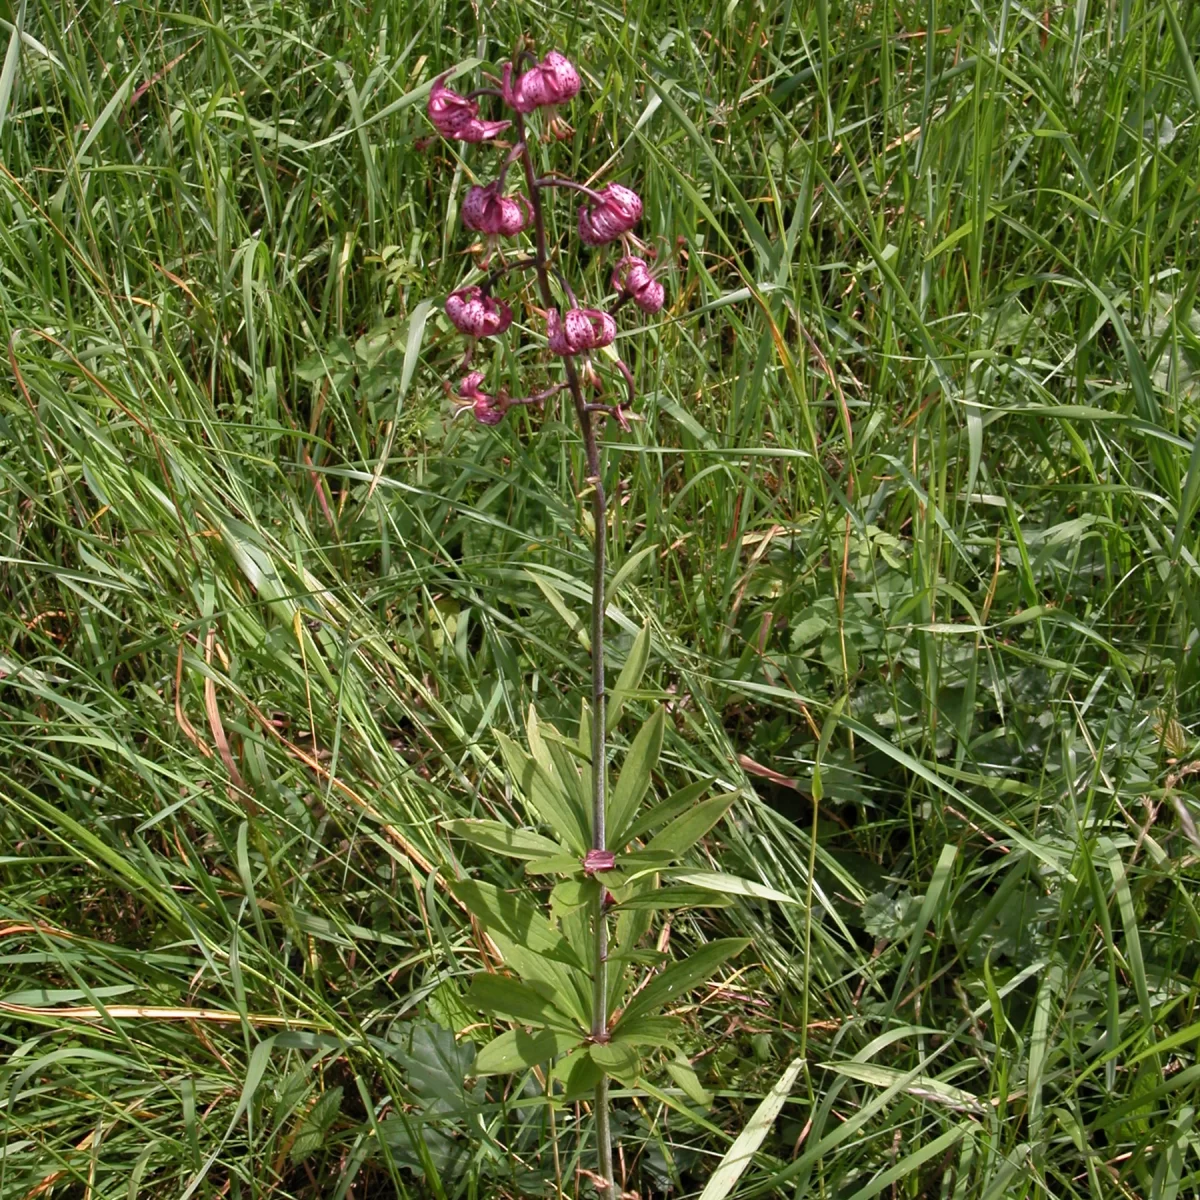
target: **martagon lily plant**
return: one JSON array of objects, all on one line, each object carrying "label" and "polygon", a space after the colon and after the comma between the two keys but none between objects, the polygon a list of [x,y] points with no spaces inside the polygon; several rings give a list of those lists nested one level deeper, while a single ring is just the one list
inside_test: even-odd
[{"label": "martagon lily plant", "polygon": [[[521,828],[490,820],[446,821],[447,832],[491,853],[523,860],[531,889],[520,895],[465,877],[449,884],[451,891],[477,920],[503,966],[476,974],[467,1000],[509,1028],[480,1049],[473,1070],[479,1076],[541,1070],[552,1106],[592,1097],[596,1140],[596,1187],[610,1200],[615,1197],[609,1079],[631,1088],[660,1065],[692,1096],[700,1087],[678,1045],[685,1026],[670,1008],[749,944],[741,937],[711,941],[677,963],[648,943],[656,912],[725,903],[734,893],[781,901],[789,898],[748,881],[687,867],[680,860],[728,812],[736,793],[705,798],[712,781],[692,782],[662,800],[650,800],[667,718],[659,704],[636,732],[610,791],[608,740],[628,699],[638,691],[651,648],[648,625],[637,637],[610,694],[605,684],[605,637],[607,505],[598,426],[610,418],[627,430],[637,396],[633,372],[613,351],[621,309],[658,314],[666,293],[649,260],[656,257],[634,233],[643,215],[643,201],[631,187],[614,182],[595,188],[536,170],[533,135],[552,143],[571,132],[557,112],[580,92],[581,76],[566,56],[552,50],[539,60],[524,46],[496,79],[463,95],[438,77],[429,95],[427,116],[443,138],[466,143],[488,143],[501,152],[495,180],[469,189],[461,211],[463,225],[485,238],[478,279],[459,288],[444,301],[446,317],[468,340],[464,371],[479,339],[505,337],[514,322],[513,306],[523,301],[544,322],[545,362],[552,379],[523,398],[486,390],[487,371],[470,369],[456,386],[461,409],[486,426],[498,425],[513,407],[537,407],[566,390],[579,424],[593,529],[590,701],[582,699],[578,732],[567,737],[530,710],[526,730],[527,749],[498,734],[500,750],[527,824]],[[546,217],[549,198],[562,189],[581,194],[574,227],[583,246],[613,255],[608,307],[584,307],[559,266],[559,247],[551,245]],[[485,97],[507,113],[502,119],[484,119],[479,111]],[[620,389],[620,399],[606,398],[606,378]],[[547,904],[540,883],[554,877]],[[519,166],[523,190],[508,183]],[[530,278],[541,306],[528,303]],[[508,301],[494,294],[506,284]]]}]

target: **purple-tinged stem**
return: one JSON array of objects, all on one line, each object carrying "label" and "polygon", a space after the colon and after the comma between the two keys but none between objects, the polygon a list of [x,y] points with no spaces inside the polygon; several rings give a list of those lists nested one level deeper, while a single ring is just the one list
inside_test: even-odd
[{"label": "purple-tinged stem", "polygon": [[528,397],[511,399],[506,402],[510,406],[524,405],[540,405],[566,388],[568,385],[564,383],[559,383]]},{"label": "purple-tinged stem", "polygon": [[[591,642],[592,664],[592,849],[608,850],[606,826],[606,775],[607,769],[604,637],[607,506],[598,441],[592,414],[587,410],[574,361],[569,356],[562,359],[584,444],[588,484],[592,487],[593,539],[594,543]],[[594,915],[595,928],[593,974],[592,1038],[599,1042],[608,1039],[608,976],[607,972],[608,934],[604,889],[600,888]],[[526,144],[523,160],[534,224],[536,269],[540,293],[546,310],[555,307],[549,276],[545,221],[531,152]],[[602,1077],[595,1090],[598,1172],[606,1182],[601,1200],[615,1200],[612,1148],[607,1075]],[[515,123],[519,142],[526,143],[523,115],[515,113]]]},{"label": "purple-tinged stem", "polygon": [[631,370],[623,360],[618,358],[615,364],[625,380],[629,395],[629,404],[632,408],[636,399],[636,387]]},{"label": "purple-tinged stem", "polygon": [[531,189],[552,188],[564,188],[578,191],[588,196],[595,202],[599,204],[607,203],[605,197],[590,187],[573,181],[546,176],[534,179],[530,183]]},{"label": "purple-tinged stem", "polygon": [[480,285],[482,294],[489,295],[492,289],[501,277],[513,271],[524,270],[537,267],[537,257],[529,257],[509,263],[503,263],[498,267],[492,267],[485,279]]},{"label": "purple-tinged stem", "polygon": [[561,270],[557,268],[553,268],[554,273],[569,298],[572,307],[578,308],[578,301],[569,281]]}]

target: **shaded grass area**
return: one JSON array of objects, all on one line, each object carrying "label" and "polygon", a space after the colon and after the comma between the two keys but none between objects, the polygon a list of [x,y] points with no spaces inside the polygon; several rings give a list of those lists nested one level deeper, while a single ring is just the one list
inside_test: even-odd
[{"label": "shaded grass area", "polygon": [[[644,621],[653,627],[652,690],[673,700],[659,790],[708,777],[740,798],[705,850],[726,869],[794,895],[794,907],[747,902],[670,928],[675,953],[730,931],[755,938],[735,973],[687,1005],[690,1062],[616,1103],[627,1184],[645,1195],[696,1193],[790,1060],[805,1059],[791,1098],[736,1190],[737,1196],[1182,1196],[1196,1192],[1196,754],[1200,595],[1198,12],[1172,3],[1095,6],[596,4],[579,16],[545,5],[272,5],[11,5],[0,85],[0,313],[8,359],[0,401],[0,793],[0,1196],[524,1196],[587,1193],[587,1110],[547,1111],[537,1079],[484,1088],[469,1075],[474,1043],[490,1036],[460,998],[482,946],[441,882],[462,868],[504,885],[517,878],[449,843],[442,818],[513,815],[491,731],[521,729],[526,706],[567,725],[585,685],[589,543],[578,442],[565,414],[518,415],[497,432],[450,422],[444,391],[462,349],[437,304],[471,269],[456,211],[468,184],[491,177],[491,155],[430,142],[423,97],[434,75],[459,63],[501,61],[522,31],[569,50],[586,76],[570,145],[574,174],[632,182],[674,268],[665,319],[620,343],[640,382],[644,420],[608,446],[615,666]],[[517,394],[552,376],[525,296],[490,369]],[[566,206],[558,211],[561,252],[601,297],[608,272],[573,245]]]}]

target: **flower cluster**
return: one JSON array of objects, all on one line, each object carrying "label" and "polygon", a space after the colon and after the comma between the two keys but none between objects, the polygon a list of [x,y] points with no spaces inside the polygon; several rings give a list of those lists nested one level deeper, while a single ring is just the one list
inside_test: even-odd
[{"label": "flower cluster", "polygon": [[[493,142],[512,129],[516,144],[502,143],[509,151],[495,180],[470,187],[460,208],[464,227],[484,237],[481,269],[491,268],[479,282],[458,288],[444,302],[447,319],[470,340],[463,366],[469,364],[477,340],[504,335],[514,320],[511,306],[491,294],[498,283],[516,271],[535,271],[543,307],[535,310],[545,321],[545,345],[565,363],[566,381],[529,398],[515,399],[483,392],[484,373],[477,370],[467,375],[456,388],[464,412],[471,411],[481,424],[497,425],[511,406],[538,403],[565,387],[570,389],[582,422],[590,421],[590,413],[604,413],[626,425],[626,404],[584,403],[581,387],[603,391],[603,379],[593,363],[590,353],[612,345],[618,333],[614,314],[628,301],[645,314],[659,313],[665,304],[665,291],[647,260],[633,252],[652,255],[633,233],[645,210],[636,191],[614,181],[595,188],[554,175],[538,178],[527,138],[525,118],[536,113],[547,136],[562,136],[565,127],[556,110],[579,94],[581,82],[577,69],[563,54],[552,50],[540,60],[525,50],[503,67],[501,80],[464,95],[446,87],[447,75],[437,78],[429,95],[427,115],[442,137],[468,143]],[[558,187],[582,193],[576,224],[580,242],[593,250],[616,243],[624,250],[610,276],[616,298],[606,310],[581,306],[571,288],[551,262],[544,218],[544,196]],[[528,230],[534,236],[534,255],[515,261],[506,261],[500,245]],[[480,96],[494,97],[512,113],[508,120],[488,120],[480,117]],[[519,162],[524,170],[526,191],[508,192],[508,170]],[[617,358],[614,364],[632,403],[632,372]],[[551,277],[559,280],[563,298],[555,298]]]}]

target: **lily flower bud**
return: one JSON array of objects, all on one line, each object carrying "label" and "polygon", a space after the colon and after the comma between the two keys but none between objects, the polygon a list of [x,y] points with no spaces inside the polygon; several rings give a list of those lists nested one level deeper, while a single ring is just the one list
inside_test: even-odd
[{"label": "lily flower bud", "polygon": [[548,315],[548,345],[553,352],[562,356],[572,356],[611,344],[616,337],[616,323],[610,314],[596,310],[571,308],[561,318],[557,311],[552,310]]},{"label": "lily flower bud", "polygon": [[510,121],[486,121],[479,118],[479,105],[477,101],[468,98],[444,86],[446,75],[436,80],[430,93],[427,105],[427,114],[431,122],[443,137],[477,144],[494,138],[512,125]]},{"label": "lily flower bud", "polygon": [[503,334],[511,324],[514,315],[508,305],[490,296],[484,296],[477,285],[454,291],[446,300],[444,308],[449,319],[461,333],[473,338],[495,337]]},{"label": "lily flower bud", "polygon": [[580,238],[587,246],[598,246],[613,241],[632,230],[642,216],[643,204],[636,192],[622,185],[610,183],[599,191],[602,201],[581,206],[578,213],[578,227]]}]

